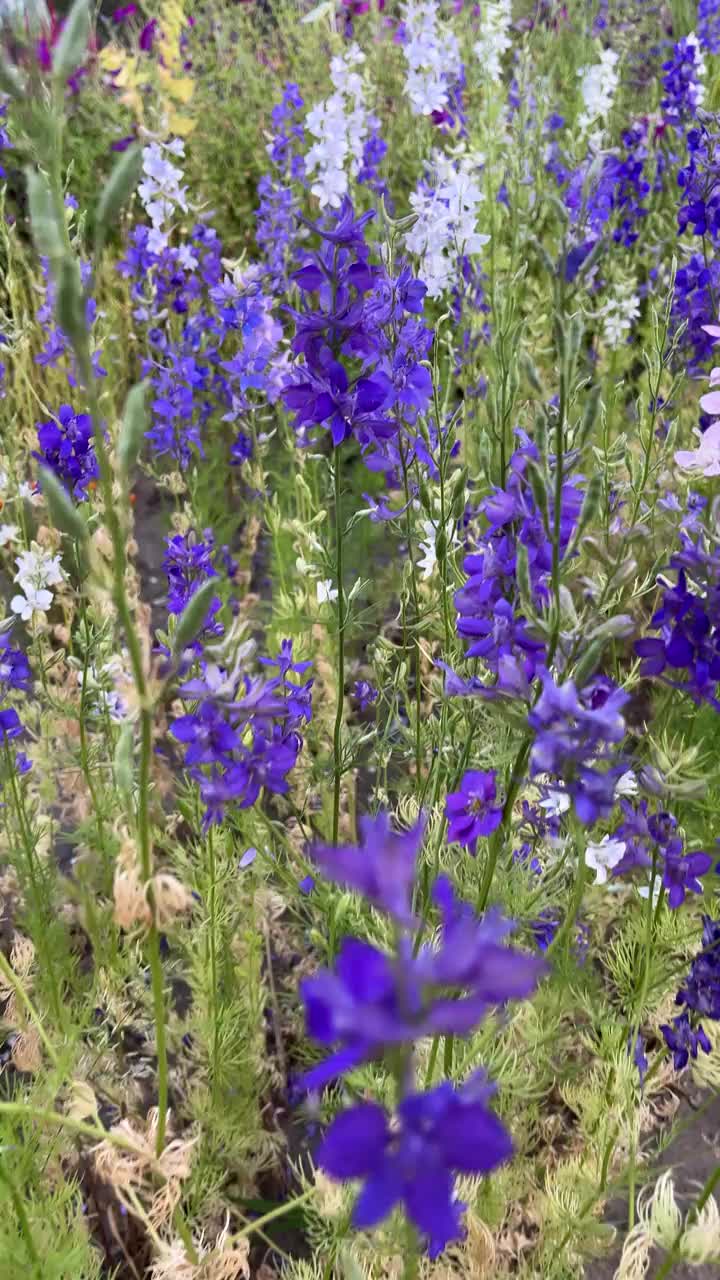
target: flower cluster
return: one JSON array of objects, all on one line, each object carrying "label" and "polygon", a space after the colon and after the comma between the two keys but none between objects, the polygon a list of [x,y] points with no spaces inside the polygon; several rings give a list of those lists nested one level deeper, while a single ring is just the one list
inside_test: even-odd
[{"label": "flower cluster", "polygon": [[19,585],[20,592],[11,599],[11,610],[27,622],[34,619],[36,614],[46,614],[52,606],[54,596],[51,588],[62,584],[64,578],[59,555],[54,555],[37,544],[32,542],[31,548],[22,552],[16,559],[17,572],[13,580]]},{"label": "flower cluster", "polygon": [[247,647],[239,653],[232,669],[226,669],[211,661],[201,661],[201,675],[184,682],[179,689],[180,697],[192,705],[192,709],[172,722],[170,734],[185,747],[184,764],[198,786],[205,808],[204,827],[221,822],[229,805],[244,808],[254,805],[263,791],[284,795],[290,788],[286,777],[295,764],[302,746],[301,726],[311,719],[311,679],[298,684],[289,678],[291,674],[304,675],[311,663],[293,661],[291,641],[284,641],[278,657],[267,661],[278,668],[278,674],[267,680],[241,671],[240,664],[248,655]]},{"label": "flower cluster", "polygon": [[437,0],[410,0],[403,9],[402,47],[408,70],[404,86],[414,114],[428,115],[445,110],[448,105],[451,87],[462,75],[462,64],[457,37],[450,27],[441,21]]},{"label": "flower cluster", "polygon": [[693,33],[674,44],[671,57],[662,64],[663,76],[662,82],[664,94],[661,104],[667,120],[674,125],[683,125],[696,114],[697,108],[702,106],[705,93],[704,78],[706,69],[704,57],[697,38]]},{"label": "flower cluster", "polygon": [[287,286],[288,267],[293,255],[294,236],[297,224],[297,204],[291,182],[304,180],[305,170],[304,146],[305,142],[305,131],[300,114],[305,106],[297,85],[288,82],[285,86],[281,102],[273,107],[271,116],[274,134],[266,149],[276,171],[272,174],[264,174],[258,182],[259,205],[256,214],[255,234],[258,245],[264,254],[270,285],[274,292],[279,293]]},{"label": "flower cluster", "polygon": [[316,303],[294,313],[296,331],[291,344],[298,360],[281,393],[287,407],[294,412],[299,439],[305,444],[315,426],[327,426],[335,446],[353,436],[372,465],[390,474],[396,464],[396,442],[404,423],[413,424],[430,399],[431,379],[420,363],[426,356],[433,337],[420,321],[425,289],[401,263],[396,276],[390,277],[383,267],[371,265],[363,230],[372,213],[356,219],[348,199],[328,223],[313,228],[321,238],[321,246],[292,277],[304,295],[315,295]]},{"label": "flower cluster", "polygon": [[642,660],[641,673],[647,676],[662,677],[676,688],[682,688],[696,703],[707,702],[720,711],[717,688],[720,677],[720,559],[715,548],[706,546],[704,535],[700,534],[694,543],[688,535],[683,535],[682,549],[670,558],[670,568],[677,572],[674,584],[661,578],[662,602],[651,618],[650,628],[660,633],[656,636],[647,636],[635,642],[635,651]]},{"label": "flower cluster", "polygon": [[489,236],[480,233],[477,226],[478,208],[485,196],[476,178],[483,163],[480,155],[464,153],[454,157],[435,151],[432,157],[433,183],[423,182],[410,198],[410,205],[417,219],[405,238],[406,249],[420,259],[419,272],[431,298],[440,297],[457,284],[462,260],[478,253],[489,240]]},{"label": "flower cluster", "polygon": [[690,1057],[696,1059],[699,1047],[706,1053],[710,1053],[712,1046],[699,1018],[720,1021],[720,923],[708,916],[703,916],[703,932],[700,950],[693,960],[688,977],[676,996],[676,1003],[684,1007],[682,1013],[660,1028],[673,1057],[676,1070],[682,1070],[687,1064]]},{"label": "flower cluster", "polygon": [[441,877],[435,884],[432,897],[443,919],[438,943],[413,943],[417,925],[410,906],[424,823],[399,836],[392,832],[386,815],[361,820],[362,844],[359,848],[314,847],[309,853],[326,877],[363,895],[374,907],[390,915],[399,930],[396,955],[389,955],[358,939],[344,939],[334,971],[327,970],[301,983],[309,1035],[322,1044],[339,1048],[302,1078],[303,1089],[317,1089],[362,1063],[389,1053],[398,1066],[399,1103],[392,1121],[377,1104],[360,1103],[335,1118],[318,1151],[318,1164],[336,1179],[364,1178],[364,1186],[352,1212],[355,1226],[369,1227],[381,1221],[400,1200],[434,1256],[462,1233],[460,1217],[462,1207],[453,1197],[454,1173],[487,1173],[512,1154],[511,1138],[487,1106],[491,1091],[482,1074],[476,1074],[457,1090],[447,1082],[422,1094],[415,1090],[412,1050],[415,1041],[429,1035],[468,1035],[494,1006],[530,995],[543,971],[542,961],[506,946],[512,926],[494,913],[478,919],[468,905],[457,900],[449,882]]},{"label": "flower cluster", "polygon": [[338,208],[349,191],[349,178],[357,175],[363,163],[364,147],[370,124],[369,114],[365,102],[365,88],[361,74],[356,68],[361,67],[366,57],[354,43],[343,55],[338,54],[331,59],[330,76],[335,92],[308,112],[305,123],[308,133],[315,139],[306,156],[306,170],[311,179],[311,192],[318,197],[320,207]]},{"label": "flower cluster", "polygon": [[57,418],[38,425],[38,439],[40,450],[33,455],[52,471],[79,502],[87,498],[89,486],[98,478],[99,470],[93,442],[93,429],[91,416],[84,413],[76,414],[70,405],[62,404],[58,411]]},{"label": "flower cluster", "polygon": [[[492,672],[498,673],[503,659],[511,658],[520,663],[526,680],[531,680],[544,658],[544,645],[531,631],[521,608],[517,571],[517,542],[526,548],[531,585],[536,602],[541,606],[548,598],[548,586],[552,565],[552,544],[528,478],[528,464],[539,459],[537,447],[525,436],[520,435],[521,445],[510,458],[507,483],[481,502],[479,512],[488,523],[474,550],[465,557],[463,568],[469,578],[454,596],[458,615],[457,629],[460,636],[469,641],[468,657],[480,658]],[[562,487],[559,529],[561,560],[565,555],[580,512],[583,494],[576,479],[568,478]],[[549,516],[549,528],[554,527],[554,513]]]},{"label": "flower cluster", "polygon": [[473,48],[482,77],[494,85],[502,75],[502,57],[512,45],[510,30],[512,23],[512,7],[511,0],[490,0],[483,4],[480,12],[478,36]]},{"label": "flower cluster", "polygon": [[700,878],[710,870],[713,859],[702,851],[687,852],[675,816],[666,811],[650,812],[647,799],[634,806],[627,798],[621,798],[620,803],[624,818],[614,834],[614,841],[624,843],[623,855],[615,861],[612,868],[614,877],[625,875],[638,868],[651,868],[656,864],[662,868],[661,884],[667,893],[670,909],[677,909],[684,902],[687,892],[702,893]]},{"label": "flower cluster", "polygon": [[138,193],[152,225],[148,235],[147,246],[151,253],[160,254],[168,245],[168,223],[178,210],[187,212],[187,192],[182,183],[182,172],[169,157],[183,157],[185,144],[177,138],[166,143],[150,142],[143,150],[143,178],[138,188]]},{"label": "flower cluster", "polygon": [[[23,652],[11,646],[9,630],[0,630],[0,704],[9,693],[26,693],[30,692],[31,672],[27,659]],[[3,755],[9,751],[9,741],[20,736],[23,728],[18,712],[13,706],[0,706],[0,773],[4,764]],[[15,759],[15,767],[18,772],[27,772],[30,766],[23,752],[17,752]]]},{"label": "flower cluster", "polygon": [[581,132],[586,133],[599,126],[601,131],[609,115],[619,83],[619,74],[617,68],[619,56],[616,51],[609,47],[602,50],[598,62],[578,71],[583,108],[577,122]]},{"label": "flower cluster", "polygon": [[608,816],[614,804],[616,782],[625,770],[623,764],[611,763],[618,759],[615,749],[625,736],[625,725],[622,710],[629,696],[608,680],[598,677],[578,691],[572,678],[559,685],[548,672],[540,674],[542,690],[527,718],[534,736],[530,757],[530,776],[549,775],[563,783],[573,802],[575,811],[581,822],[592,825],[598,818]]}]

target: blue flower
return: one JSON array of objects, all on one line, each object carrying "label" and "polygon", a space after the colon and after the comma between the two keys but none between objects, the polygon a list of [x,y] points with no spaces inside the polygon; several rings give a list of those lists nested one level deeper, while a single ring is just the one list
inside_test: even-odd
[{"label": "blue flower", "polygon": [[448,841],[466,846],[473,855],[476,851],[478,837],[491,835],[502,821],[502,807],[496,803],[496,771],[469,770],[462,778],[458,792],[448,794],[446,801],[446,816],[448,820]]},{"label": "blue flower", "polygon": [[32,455],[47,466],[66,487],[75,498],[82,502],[87,496],[88,487],[100,474],[94,448],[92,420],[89,414],[76,414],[70,405],[62,404],[58,411],[57,420],[51,420],[38,425],[38,438],[40,450]]},{"label": "blue flower", "polygon": [[402,1201],[408,1216],[426,1240],[431,1258],[441,1253],[450,1242],[463,1236],[461,1214],[465,1206],[454,1197],[454,1174],[486,1175],[512,1155],[512,1142],[503,1125],[486,1104],[493,1090],[479,1071],[456,1090],[448,1081],[423,1094],[408,1094],[399,1105],[393,1126],[383,1108],[373,1103],[361,1103],[336,1117],[324,1138],[317,1155],[319,1166],[337,1180],[362,1179],[364,1184],[353,1209],[353,1225],[365,1230],[379,1223]]},{"label": "blue flower", "polygon": [[408,831],[400,834],[392,832],[387,814],[381,813],[375,818],[365,816],[360,818],[361,846],[335,846],[313,845],[308,854],[328,879],[359,892],[376,907],[385,911],[401,923],[412,924],[414,919],[410,906],[411,891],[414,883],[417,859],[424,833],[424,820],[418,823]]}]

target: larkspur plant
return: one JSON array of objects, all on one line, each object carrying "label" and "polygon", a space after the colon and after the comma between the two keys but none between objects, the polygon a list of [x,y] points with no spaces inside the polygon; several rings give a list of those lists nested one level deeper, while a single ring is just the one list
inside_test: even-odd
[{"label": "larkspur plant", "polygon": [[[720,1260],[715,1166],[698,1125],[683,1217],[663,1163],[680,1091],[718,1088],[720,830],[720,368],[718,4],[493,0],[189,5],[163,0],[147,18],[132,3],[95,22],[85,0],[63,17],[41,4],[6,5],[0,29],[0,232],[4,283],[0,314],[0,1000],[0,1276],[12,1279],[129,1274],[148,1280],[238,1280],[270,1271],[285,1280],[446,1280],[452,1276],[593,1277],[598,1254],[622,1280]],[[602,1217],[616,1195],[626,1195],[628,1232],[612,1240]]]}]

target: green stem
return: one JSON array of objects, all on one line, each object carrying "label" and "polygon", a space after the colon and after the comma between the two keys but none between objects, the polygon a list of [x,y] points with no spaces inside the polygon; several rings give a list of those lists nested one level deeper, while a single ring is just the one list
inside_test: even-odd
[{"label": "green stem", "polygon": [[6,979],[12,986],[16,994],[24,1005],[37,1030],[39,1036],[49,1058],[55,1068],[60,1064],[53,1046],[44,1030],[39,1014],[26,990],[1,951],[0,952],[0,969]]},{"label": "green stem", "polygon": [[417,572],[413,553],[412,522],[410,514],[410,498],[409,479],[405,451],[401,443],[400,454],[404,485],[406,538],[407,542],[413,612],[413,639],[415,694],[415,752],[416,786],[420,787],[422,779],[422,750],[421,733],[422,711],[422,696],[419,635],[420,615],[419,597],[417,583]]},{"label": "green stem", "polygon": [[334,492],[336,535],[336,572],[338,639],[337,680],[337,701],[333,737],[333,809],[332,840],[335,845],[338,839],[340,810],[342,767],[342,733],[344,709],[344,693],[345,674],[344,651],[344,635],[346,622],[345,599],[343,580],[343,531],[341,500],[341,460],[340,447],[336,446],[334,453]]},{"label": "green stem", "polygon": [[220,1028],[218,979],[217,974],[217,934],[216,911],[216,882],[217,878],[215,850],[212,826],[208,832],[208,871],[210,879],[208,908],[209,906],[209,962],[213,1024],[211,1082],[213,1102],[217,1102]]},{"label": "green stem", "polygon": [[503,809],[502,820],[492,837],[489,848],[488,855],[478,893],[477,908],[478,913],[485,911],[499,855],[512,814],[516,799],[522,783],[531,745],[531,738],[528,734],[521,744],[514,762]]}]

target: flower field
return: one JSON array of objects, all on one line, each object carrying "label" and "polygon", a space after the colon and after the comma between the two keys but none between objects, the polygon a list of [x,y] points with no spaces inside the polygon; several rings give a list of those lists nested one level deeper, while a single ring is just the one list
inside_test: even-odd
[{"label": "flower field", "polygon": [[[720,367],[720,0],[319,0],[173,0],[53,11],[43,0],[16,0],[0,16],[0,1280],[633,1280],[720,1275],[720,1152],[710,1119],[720,1071]],[[673,1166],[674,1139],[686,1135],[698,1155],[681,1176]]]}]

